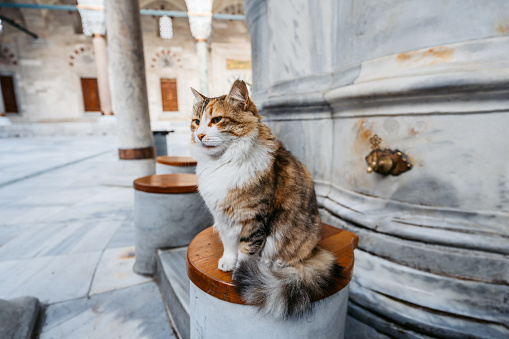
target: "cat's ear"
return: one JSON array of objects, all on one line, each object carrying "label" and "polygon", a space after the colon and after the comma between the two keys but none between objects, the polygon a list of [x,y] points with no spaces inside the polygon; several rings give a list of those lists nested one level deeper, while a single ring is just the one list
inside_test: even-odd
[{"label": "cat's ear", "polygon": [[208,98],[206,97],[197,91],[193,88],[191,86],[191,90],[195,98],[196,102],[200,102]]},{"label": "cat's ear", "polygon": [[247,86],[245,82],[241,80],[237,79],[233,84],[229,94],[228,93],[227,99],[229,102],[244,110],[248,108],[249,102],[249,94]]}]

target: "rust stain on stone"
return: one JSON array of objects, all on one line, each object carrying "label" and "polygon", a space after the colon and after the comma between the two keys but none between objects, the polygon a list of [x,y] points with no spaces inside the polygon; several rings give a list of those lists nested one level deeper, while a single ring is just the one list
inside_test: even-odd
[{"label": "rust stain on stone", "polygon": [[446,62],[450,61],[454,55],[454,49],[452,48],[441,46],[437,46],[439,47],[430,48],[424,51],[416,51],[406,52],[398,54],[396,59],[400,63],[406,64],[410,62],[425,64],[432,64]]},{"label": "rust stain on stone", "polygon": [[428,54],[424,57],[430,57],[435,59],[432,63],[442,62],[446,62],[453,58],[454,53],[454,49],[442,47],[438,47],[436,48],[431,48],[424,54]]},{"label": "rust stain on stone", "polygon": [[420,133],[413,127],[412,127],[409,132],[409,134],[412,136],[414,136]]},{"label": "rust stain on stone", "polygon": [[406,61],[412,58],[412,53],[410,52],[403,52],[405,53],[401,53],[397,55],[397,60],[400,61]]},{"label": "rust stain on stone", "polygon": [[368,150],[370,146],[369,140],[373,134],[374,127],[373,124],[364,119],[361,119],[356,122],[355,126],[357,129],[357,134],[356,138],[354,142],[354,148],[356,152],[362,152]]},{"label": "rust stain on stone", "polygon": [[372,136],[373,132],[373,128],[372,124],[371,124],[364,119],[362,119],[357,122],[358,128],[358,138],[359,138],[361,142],[368,141],[369,143],[369,138]]},{"label": "rust stain on stone", "polygon": [[496,28],[497,32],[501,33],[502,34],[509,34],[509,23],[505,23],[507,24],[498,24]]}]

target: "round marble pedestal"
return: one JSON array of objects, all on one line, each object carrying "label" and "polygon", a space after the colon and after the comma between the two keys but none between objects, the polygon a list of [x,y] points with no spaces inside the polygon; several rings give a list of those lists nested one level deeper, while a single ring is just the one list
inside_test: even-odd
[{"label": "round marble pedestal", "polygon": [[195,235],[208,226],[212,224],[212,219],[209,212],[197,190],[197,180],[194,174],[166,174],[164,175],[153,175],[134,180],[135,196],[135,234],[136,256],[134,271],[139,274],[150,275],[155,274],[156,264],[156,251],[160,248],[168,248],[188,245]]},{"label": "round marble pedestal", "polygon": [[217,263],[223,252],[221,241],[211,228],[206,229],[196,236],[188,247],[187,256],[187,270],[190,281],[190,338],[275,338],[280,339],[289,338],[344,338],[345,323],[348,297],[348,285],[352,277],[354,260],[353,252],[357,245],[358,239],[356,234],[338,229],[324,224],[322,228],[322,239],[319,245],[335,254],[338,265],[344,268],[342,277],[337,279],[335,286],[328,291],[328,297],[314,302],[312,310],[300,318],[288,320],[275,319],[259,311],[257,307],[245,304],[240,296],[236,292],[230,273],[220,271],[217,267]]},{"label": "round marble pedestal", "polygon": [[344,338],[348,296],[348,287],[344,288],[330,297],[314,303],[313,311],[308,313],[302,318],[295,320],[277,320],[260,312],[257,307],[232,303],[215,298],[203,291],[191,282],[190,287],[190,313],[191,339],[198,338],[208,339],[225,338],[257,338],[264,339],[268,338],[287,339],[301,338],[340,339]]}]

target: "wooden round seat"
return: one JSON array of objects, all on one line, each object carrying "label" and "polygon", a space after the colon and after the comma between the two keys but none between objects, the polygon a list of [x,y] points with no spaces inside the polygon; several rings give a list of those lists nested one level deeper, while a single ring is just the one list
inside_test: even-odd
[{"label": "wooden round seat", "polygon": [[181,156],[158,156],[156,159],[156,173],[159,174],[182,173],[194,173],[197,162],[193,157]]},{"label": "wooden round seat", "polygon": [[178,173],[170,174],[152,175],[135,179],[133,184],[134,190],[152,193],[159,193],[163,194],[168,193],[194,193],[198,191],[197,177],[194,174]]},{"label": "wooden round seat", "polygon": [[136,259],[134,268],[135,272],[146,275],[151,275],[155,273],[156,265],[156,250],[162,248],[168,248],[188,245],[195,236],[212,222],[211,216],[198,191],[196,174],[174,173],[175,174],[152,175],[136,179],[133,184],[135,196],[134,203]]},{"label": "wooden round seat", "polygon": [[193,157],[181,156],[159,156],[156,158],[156,162],[162,164],[171,166],[186,167],[192,166],[196,166],[197,162]]},{"label": "wooden round seat", "polygon": [[[236,292],[232,280],[232,276],[231,272],[224,272],[218,269],[218,261],[221,257],[223,253],[223,246],[218,234],[213,231],[212,226],[201,232],[193,239],[188,248],[187,255],[187,272],[190,279],[193,283],[203,291],[217,298],[233,303],[244,304],[243,300]],[[339,265],[344,268],[343,277],[337,280],[335,287],[329,291],[328,295],[332,295],[347,286],[351,279],[353,273],[354,259],[354,250],[358,244],[358,236],[353,233],[333,227],[329,225],[323,224],[322,229],[322,238],[320,245],[334,254]]]}]

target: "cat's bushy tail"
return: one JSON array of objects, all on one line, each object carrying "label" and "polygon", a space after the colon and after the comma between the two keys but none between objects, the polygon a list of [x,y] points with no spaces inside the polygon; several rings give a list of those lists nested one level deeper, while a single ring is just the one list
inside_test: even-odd
[{"label": "cat's bushy tail", "polygon": [[238,292],[247,304],[258,306],[263,311],[272,316],[285,319],[298,317],[310,310],[312,302],[328,295],[328,289],[333,288],[336,278],[341,277],[342,270],[340,266],[336,264],[334,255],[321,247],[317,247],[309,258],[291,266],[270,268],[259,260],[249,259],[239,262],[234,272],[233,277]]}]

